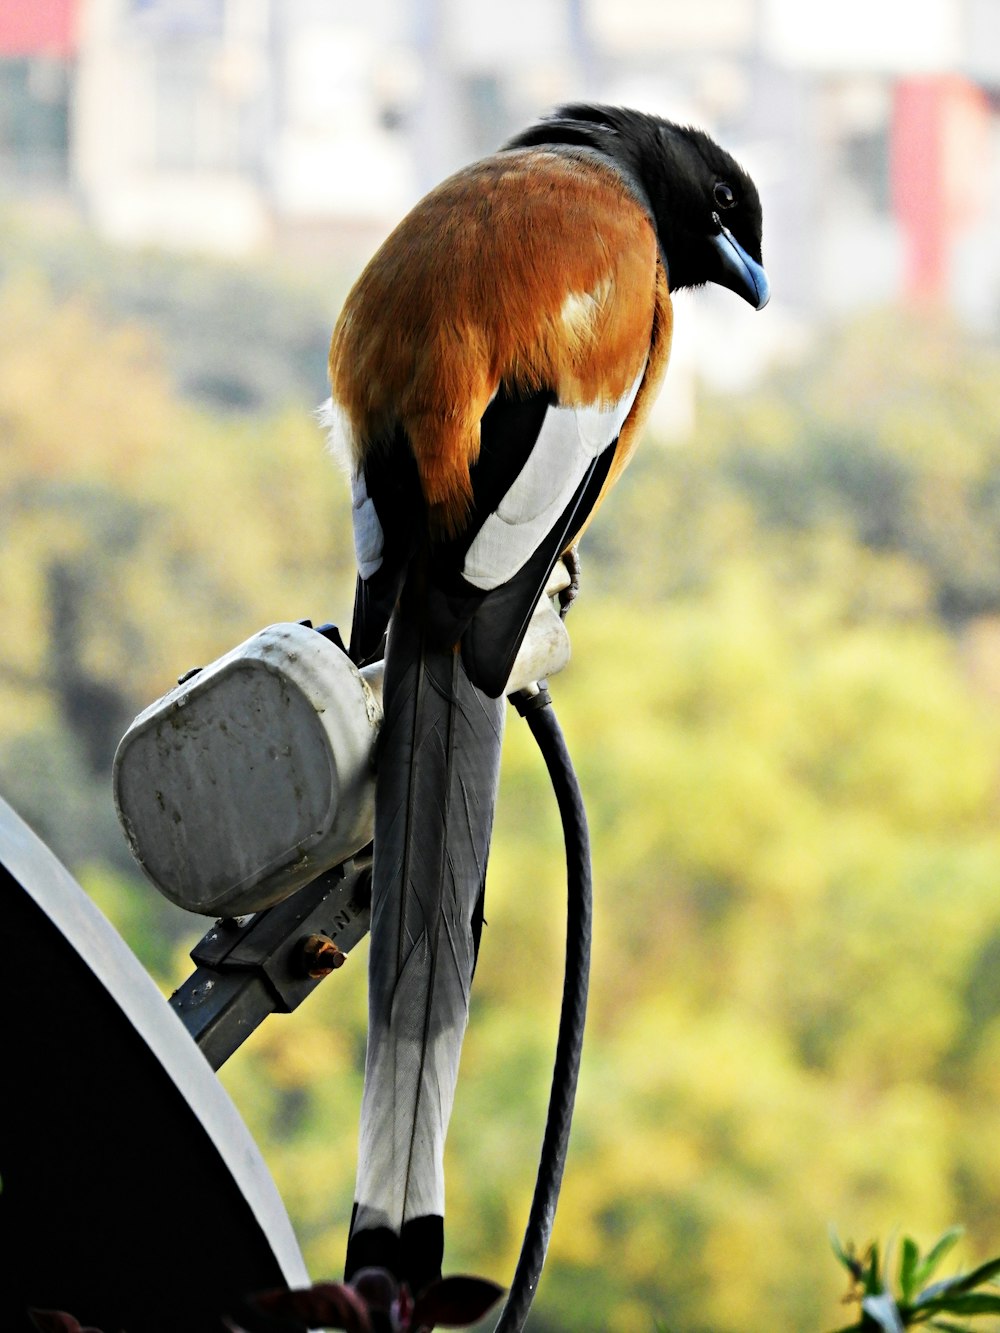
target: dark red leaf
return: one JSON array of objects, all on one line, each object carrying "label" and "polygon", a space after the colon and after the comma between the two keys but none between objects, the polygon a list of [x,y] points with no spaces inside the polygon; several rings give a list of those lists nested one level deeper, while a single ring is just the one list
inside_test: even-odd
[{"label": "dark red leaf", "polygon": [[389,1314],[400,1295],[399,1284],[389,1270],[378,1267],[365,1267],[354,1274],[350,1284],[364,1302],[369,1311],[376,1310]]},{"label": "dark red leaf", "polygon": [[469,1276],[449,1276],[429,1285],[415,1302],[412,1318],[412,1328],[463,1327],[476,1323],[501,1298],[504,1289],[491,1280]]},{"label": "dark red leaf", "polygon": [[277,1290],[258,1294],[251,1299],[265,1313],[298,1319],[309,1328],[325,1327],[346,1330],[350,1333],[373,1333],[365,1301],[350,1287],[337,1283],[317,1283],[312,1288],[297,1291]]},{"label": "dark red leaf", "polygon": [[30,1309],[29,1315],[36,1328],[42,1333],[101,1333],[98,1329],[91,1327],[83,1327],[75,1317],[65,1312],[52,1310]]}]

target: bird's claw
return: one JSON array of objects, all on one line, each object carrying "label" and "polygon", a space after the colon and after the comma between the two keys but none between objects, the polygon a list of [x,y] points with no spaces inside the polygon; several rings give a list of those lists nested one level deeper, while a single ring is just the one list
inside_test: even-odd
[{"label": "bird's claw", "polygon": [[569,575],[570,583],[558,593],[560,618],[565,619],[571,607],[579,595],[581,584],[581,564],[578,545],[573,545],[562,555],[562,561]]}]

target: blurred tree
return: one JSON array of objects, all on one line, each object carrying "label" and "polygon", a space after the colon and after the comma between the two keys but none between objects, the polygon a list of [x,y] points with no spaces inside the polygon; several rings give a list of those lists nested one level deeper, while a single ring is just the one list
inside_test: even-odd
[{"label": "blurred tree", "polygon": [[38,228],[8,212],[0,214],[0,281],[32,268],[45,273],[48,284],[59,303],[86,294],[89,305],[103,322],[140,324],[157,334],[163,351],[164,367],[176,391],[192,401],[226,413],[271,413],[294,404],[317,404],[327,395],[325,369],[330,330],[346,292],[349,274],[315,256],[308,268],[276,263],[267,267],[233,264],[148,250],[117,249],[76,228],[58,232]]},{"label": "blurred tree", "polygon": [[[110,805],[110,768],[117,739],[137,710],[168,689],[182,670],[215,657],[265,624],[310,615],[322,620],[349,609],[353,572],[352,537],[341,501],[342,481],[323,458],[321,435],[308,409],[243,420],[212,417],[175,399],[151,336],[134,327],[107,326],[81,298],[57,301],[39,275],[26,272],[0,288],[0,501],[4,539],[0,547],[0,611],[5,629],[0,648],[0,785],[59,854],[75,865],[98,861],[127,870],[130,866]],[[69,791],[53,799],[60,774]]]},{"label": "blurred tree", "polygon": [[943,320],[922,322],[887,313],[846,328],[817,348],[805,364],[785,369],[733,417],[718,404],[707,415],[705,434],[717,443],[725,479],[750,500],[764,523],[784,529],[808,529],[834,522],[848,529],[865,547],[905,555],[926,571],[939,614],[954,625],[1000,606],[1000,350],[973,341]]},{"label": "blurred tree", "polygon": [[[1000,609],[1000,402],[995,351],[889,317],[843,332],[745,401],[705,402],[698,438],[687,447],[647,444],[586,541],[583,597],[570,622],[576,660],[553,687],[589,803],[598,895],[591,1023],[565,1192],[533,1327],[647,1333],[654,1321],[682,1333],[835,1326],[842,1289],[825,1253],[829,1218],[858,1234],[886,1234],[898,1221],[929,1237],[961,1217],[978,1254],[1000,1249],[1000,1171],[987,1148],[996,1132],[1000,999],[994,973],[1000,938],[1000,662],[995,617]],[[207,412],[177,394],[178,340],[202,336],[177,309],[150,331],[112,322],[103,303],[71,292],[80,264],[68,246],[47,281],[25,270],[14,249],[0,292],[0,613],[0,787],[63,855],[167,987],[187,970],[181,944],[202,929],[137,883],[115,827],[107,785],[112,746],[125,716],[166,690],[180,670],[211,659],[271,620],[347,615],[354,584],[347,498],[308,412],[314,393],[294,412],[263,391],[268,413]],[[556,1028],[564,914],[562,847],[542,767],[520,722],[510,721],[484,937],[449,1155],[449,1268],[511,1274],[533,1180]],[[364,948],[290,1020],[271,1019],[222,1072],[273,1168],[317,1276],[338,1276],[351,1201],[365,1022]],[[227,328],[225,357],[255,364]]]}]

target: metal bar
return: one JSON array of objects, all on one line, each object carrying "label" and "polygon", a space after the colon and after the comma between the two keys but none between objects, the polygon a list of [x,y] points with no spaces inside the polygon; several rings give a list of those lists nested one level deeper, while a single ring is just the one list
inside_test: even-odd
[{"label": "metal bar", "polygon": [[198,967],[171,997],[170,1003],[214,1070],[219,1068],[271,1012],[293,1012],[366,933],[370,927],[371,856],[361,854],[327,872],[272,909],[243,918],[217,921],[190,953]]}]

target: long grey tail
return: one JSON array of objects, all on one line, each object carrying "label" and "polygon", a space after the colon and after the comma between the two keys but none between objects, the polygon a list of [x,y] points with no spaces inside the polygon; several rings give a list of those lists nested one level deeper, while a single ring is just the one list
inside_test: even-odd
[{"label": "long grey tail", "polygon": [[416,1293],[441,1272],[444,1205],[443,1146],[453,1101],[481,925],[484,884],[498,782],[505,701],[484,696],[468,679],[458,650],[430,645],[423,630],[418,596],[409,580],[390,627],[384,687],[384,718],[378,755],[369,982],[369,1024],[355,1209],[347,1256],[347,1277],[370,1263],[389,1268]]}]

